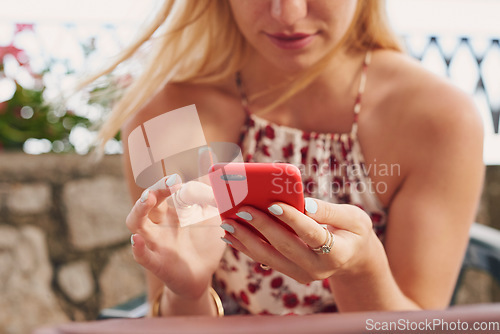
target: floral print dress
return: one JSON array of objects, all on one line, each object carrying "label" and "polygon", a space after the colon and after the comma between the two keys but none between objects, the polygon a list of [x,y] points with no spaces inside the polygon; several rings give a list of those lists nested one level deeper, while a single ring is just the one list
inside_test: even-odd
[{"label": "floral print dress", "polygon": [[[350,133],[339,134],[307,132],[297,129],[272,123],[249,112],[247,100],[242,88],[241,80],[237,76],[237,83],[242,95],[242,103],[247,115],[247,120],[243,130],[240,144],[245,162],[286,162],[298,166],[301,171],[305,196],[312,197],[334,203],[345,203],[357,205],[371,216],[374,230],[381,239],[383,238],[387,215],[376,194],[376,185],[369,178],[370,165],[366,167],[357,137],[357,118],[361,105],[361,99],[366,79],[366,71],[370,58],[369,52],[363,65],[360,87],[354,110],[355,119]],[[314,281],[308,284],[302,284],[287,276],[271,268],[266,270],[246,255],[228,246],[215,275],[214,283],[221,295],[228,313],[275,314],[273,315],[304,314],[336,311],[334,297],[329,288],[328,280]]]}]

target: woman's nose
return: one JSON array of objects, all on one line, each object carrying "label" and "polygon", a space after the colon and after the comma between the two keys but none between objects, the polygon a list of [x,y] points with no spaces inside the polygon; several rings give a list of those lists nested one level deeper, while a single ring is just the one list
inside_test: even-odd
[{"label": "woman's nose", "polygon": [[294,24],[299,20],[307,16],[307,0],[271,0],[271,16],[280,23],[285,26],[290,26]]}]

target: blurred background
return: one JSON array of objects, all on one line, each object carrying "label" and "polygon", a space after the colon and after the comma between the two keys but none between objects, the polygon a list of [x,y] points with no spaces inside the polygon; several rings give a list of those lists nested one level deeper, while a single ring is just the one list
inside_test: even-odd
[{"label": "blurred background", "polygon": [[[121,144],[119,136],[106,145],[106,156],[99,164],[92,164],[87,155],[95,133],[95,129],[121,91],[140,70],[140,64],[131,61],[62,104],[62,98],[77,81],[103,67],[129,42],[158,5],[159,0],[85,0],[18,0],[4,2],[0,12],[0,236],[0,333],[25,333],[36,327],[70,321],[94,320],[101,309],[123,302],[144,292],[144,279],[141,271],[131,257],[128,231],[123,223],[130,206],[121,170]],[[479,223],[500,228],[500,139],[499,128],[500,106],[500,27],[496,13],[500,13],[500,0],[388,0],[388,13],[393,26],[405,42],[409,54],[418,59],[430,70],[445,77],[473,96],[483,119],[485,134],[484,162],[488,165],[483,196],[477,218]],[[485,273],[478,271],[466,272],[464,285],[459,292],[457,302],[461,304],[500,301],[500,289],[497,282]]]}]

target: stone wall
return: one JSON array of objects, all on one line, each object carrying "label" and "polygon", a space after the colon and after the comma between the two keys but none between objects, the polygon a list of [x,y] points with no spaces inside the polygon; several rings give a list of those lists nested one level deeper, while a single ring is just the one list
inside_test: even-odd
[{"label": "stone wall", "polygon": [[[64,322],[95,319],[100,309],[118,304],[144,292],[145,286],[143,272],[132,258],[129,241],[129,231],[125,228],[124,220],[131,206],[123,178],[120,156],[106,156],[99,164],[92,164],[89,158],[75,155],[52,155],[30,156],[19,153],[1,153],[0,161],[0,333],[28,333],[34,327]],[[500,228],[500,167],[489,167],[481,208],[478,217],[480,222]],[[499,287],[488,277],[482,273],[470,272],[459,295],[459,303],[466,303],[500,301]]]},{"label": "stone wall", "polygon": [[32,328],[45,324],[52,324],[76,320],[95,319],[100,309],[121,303],[145,291],[145,283],[142,271],[132,258],[129,241],[130,234],[124,224],[125,218],[131,206],[123,179],[120,156],[108,156],[95,166],[87,157],[72,155],[53,155],[29,156],[19,153],[1,153],[0,158],[0,302],[0,333],[28,333]]}]

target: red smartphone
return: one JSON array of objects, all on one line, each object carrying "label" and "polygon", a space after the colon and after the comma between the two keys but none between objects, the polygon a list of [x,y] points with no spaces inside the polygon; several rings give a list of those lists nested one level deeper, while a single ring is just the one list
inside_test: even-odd
[{"label": "red smartphone", "polygon": [[[209,177],[214,194],[218,209],[222,219],[232,219],[252,228],[247,222],[235,215],[241,206],[251,206],[256,208],[268,214],[268,207],[275,202],[282,202],[292,206],[301,212],[304,212],[304,205],[303,186],[299,169],[294,165],[286,163],[217,163],[212,166],[209,171]],[[288,225],[283,224],[279,219],[269,214],[274,220],[281,223],[289,229]]]}]

